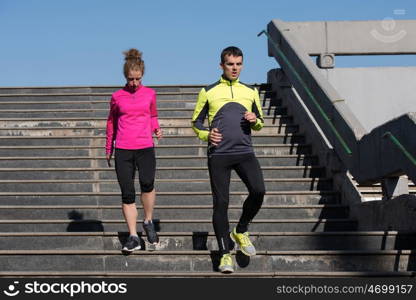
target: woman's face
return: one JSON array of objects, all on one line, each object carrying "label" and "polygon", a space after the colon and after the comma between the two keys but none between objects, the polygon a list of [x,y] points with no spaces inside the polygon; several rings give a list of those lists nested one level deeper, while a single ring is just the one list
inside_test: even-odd
[{"label": "woman's face", "polygon": [[127,83],[128,87],[133,88],[131,89],[136,89],[140,86],[142,78],[142,72],[140,71],[136,71],[130,70],[127,77]]}]

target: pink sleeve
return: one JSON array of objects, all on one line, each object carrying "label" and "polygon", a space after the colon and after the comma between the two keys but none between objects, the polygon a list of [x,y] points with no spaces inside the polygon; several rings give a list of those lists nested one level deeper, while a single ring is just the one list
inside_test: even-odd
[{"label": "pink sleeve", "polygon": [[154,130],[160,128],[158,120],[158,116],[156,100],[156,94],[155,92],[152,98],[151,107],[150,105],[151,120],[152,132],[154,132]]},{"label": "pink sleeve", "polygon": [[106,130],[106,144],[105,148],[106,150],[106,154],[112,154],[113,150],[114,139],[115,139],[117,128],[117,111],[116,102],[114,98],[112,96],[110,104],[110,109],[107,121]]}]

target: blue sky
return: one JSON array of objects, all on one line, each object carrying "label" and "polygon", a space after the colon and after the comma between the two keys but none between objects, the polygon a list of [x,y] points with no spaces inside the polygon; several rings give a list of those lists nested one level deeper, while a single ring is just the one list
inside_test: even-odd
[{"label": "blue sky", "polygon": [[[266,37],[257,37],[257,33],[266,28],[267,23],[276,18],[286,21],[359,20],[380,20],[390,17],[396,19],[416,19],[416,0],[350,0],[346,1],[326,0],[279,0],[207,1],[185,0],[168,1],[110,0],[0,0],[0,34],[2,42],[0,49],[0,86],[121,85],[125,83],[122,73],[123,51],[134,46],[143,52],[146,65],[145,84],[207,84],[215,81],[220,74],[219,63],[220,50],[229,45],[239,46],[245,54],[245,67],[241,77],[244,82],[253,83],[265,82],[267,70],[277,66],[275,60],[267,56]],[[382,57],[337,59],[337,66],[416,65],[416,57]],[[404,10],[405,14],[395,15],[394,10]]]}]

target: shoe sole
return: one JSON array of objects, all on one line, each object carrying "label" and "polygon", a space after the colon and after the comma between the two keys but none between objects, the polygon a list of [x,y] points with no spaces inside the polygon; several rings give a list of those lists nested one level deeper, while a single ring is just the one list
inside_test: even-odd
[{"label": "shoe sole", "polygon": [[230,236],[230,237],[235,244],[238,245],[240,250],[244,255],[248,256],[252,257],[250,256],[254,256],[256,255],[256,251],[254,254],[250,254],[240,247],[240,245],[235,241],[237,240],[233,237],[233,233],[231,231]]},{"label": "shoe sole", "polygon": [[134,249],[122,248],[122,252],[132,253],[132,252],[136,250],[140,250],[141,248],[141,246],[137,246],[139,247],[132,248]]},{"label": "shoe sole", "polygon": [[221,270],[220,268],[220,272],[224,274],[229,274],[234,272],[234,269],[233,269],[229,267],[223,269]]}]

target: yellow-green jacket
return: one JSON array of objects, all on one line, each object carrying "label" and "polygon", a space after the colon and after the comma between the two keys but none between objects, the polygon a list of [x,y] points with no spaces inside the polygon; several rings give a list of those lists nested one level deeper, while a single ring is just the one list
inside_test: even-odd
[{"label": "yellow-green jacket", "polygon": [[[192,118],[192,128],[200,139],[204,141],[208,141],[209,130],[216,127],[222,135],[222,141],[215,147],[209,145],[209,155],[217,154],[220,155],[253,153],[251,138],[251,129],[256,130],[260,130],[264,124],[262,109],[260,105],[258,90],[237,80],[231,81],[221,77],[219,81],[204,88],[200,91]],[[244,114],[246,111],[255,113],[257,117],[256,123],[251,123],[244,119]],[[207,115],[209,128],[204,127],[204,122]]]}]

